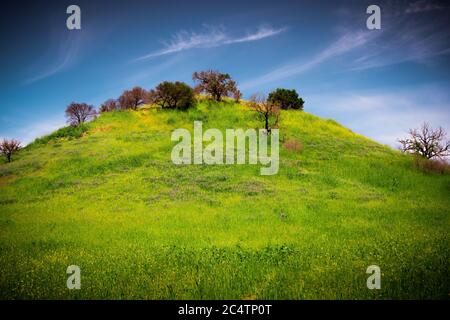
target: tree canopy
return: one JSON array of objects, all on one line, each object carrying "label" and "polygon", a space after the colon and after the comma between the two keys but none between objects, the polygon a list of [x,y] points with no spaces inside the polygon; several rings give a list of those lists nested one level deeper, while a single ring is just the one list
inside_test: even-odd
[{"label": "tree canopy", "polygon": [[303,110],[304,104],[304,100],[301,98],[299,96],[295,89],[290,90],[288,89],[279,88],[274,91],[270,93],[268,97],[268,101],[279,104],[281,108],[286,110],[289,109]]},{"label": "tree canopy", "polygon": [[204,93],[208,94],[216,101],[221,101],[223,96],[235,96],[238,91],[236,83],[229,74],[225,73],[220,73],[219,71],[209,70],[208,71],[194,72],[192,78],[197,84],[194,90],[197,93]]}]

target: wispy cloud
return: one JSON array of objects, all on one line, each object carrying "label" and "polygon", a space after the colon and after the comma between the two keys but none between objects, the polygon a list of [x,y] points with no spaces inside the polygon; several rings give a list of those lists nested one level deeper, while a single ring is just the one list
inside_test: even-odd
[{"label": "wispy cloud", "polygon": [[256,32],[247,34],[240,36],[234,36],[227,34],[224,28],[209,27],[206,31],[202,33],[190,32],[183,30],[174,35],[173,39],[168,43],[166,43],[163,49],[147,54],[136,59],[133,61],[139,61],[192,49],[197,48],[208,48],[239,43],[255,41],[274,36],[287,30],[287,28],[279,28],[277,29],[269,27],[260,27]]},{"label": "wispy cloud", "polygon": [[81,39],[81,34],[74,32],[69,32],[67,38],[61,40],[54,56],[50,58],[52,62],[46,64],[43,70],[40,70],[35,74],[24,81],[24,84],[27,85],[44,79],[54,75],[66,69],[74,64],[78,56],[80,47]]},{"label": "wispy cloud", "polygon": [[430,62],[434,57],[445,55],[450,53],[450,31],[446,27],[448,23],[447,18],[443,15],[423,16],[413,19],[407,14],[401,14],[397,15],[386,15],[383,19],[383,27],[377,40],[370,43],[360,52],[358,57],[351,62],[350,67],[351,70],[361,70],[379,68],[407,62],[418,63],[422,64]]},{"label": "wispy cloud", "polygon": [[143,80],[154,79],[160,76],[163,71],[165,71],[180,62],[180,56],[174,54],[171,58],[164,62],[144,68],[141,68],[135,72],[130,74],[130,75],[123,78],[120,82],[122,86],[126,86],[131,87],[137,85],[143,81]]},{"label": "wispy cloud", "polygon": [[425,12],[437,10],[441,10],[450,8],[449,6],[445,6],[441,4],[434,2],[430,0],[418,0],[420,1],[410,2],[405,11],[406,14],[411,14]]},{"label": "wispy cloud", "polygon": [[262,85],[298,75],[311,69],[321,64],[330,59],[351,51],[356,48],[360,47],[367,43],[372,38],[377,35],[376,34],[364,31],[357,31],[353,32],[348,32],[339,37],[336,41],[314,56],[308,62],[300,61],[296,61],[286,64],[256,78],[248,80],[240,85],[242,89],[247,89],[256,87]]},{"label": "wispy cloud", "polygon": [[[417,1],[406,6],[400,6],[396,3],[390,5],[382,16],[382,29],[373,31],[369,30],[353,31],[359,28],[352,23],[340,23],[336,29],[342,32],[342,36],[312,57],[308,61],[296,59],[255,78],[249,79],[241,84],[242,89],[249,89],[268,84],[299,75],[341,55],[347,54],[345,61],[341,61],[341,67],[344,72],[350,72],[385,67],[407,62],[425,64],[432,62],[435,57],[450,54],[450,29],[448,29],[448,17],[444,10],[449,8],[439,3],[430,1]],[[351,12],[347,10],[338,10],[337,14],[345,17],[346,21],[360,21],[360,13]],[[411,20],[410,13],[430,11],[440,11],[432,15],[420,15]]]}]

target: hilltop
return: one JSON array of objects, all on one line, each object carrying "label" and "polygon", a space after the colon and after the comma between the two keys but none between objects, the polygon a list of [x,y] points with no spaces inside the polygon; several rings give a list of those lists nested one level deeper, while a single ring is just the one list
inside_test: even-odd
[{"label": "hilltop", "polygon": [[[216,103],[203,101],[188,111],[163,110],[146,106],[138,110],[108,112],[77,129],[66,128],[27,146],[12,163],[0,163],[0,298],[35,298],[236,299],[299,299],[446,298],[450,289],[448,278],[449,240],[450,176],[423,172],[413,167],[411,157],[355,133],[332,120],[322,119],[306,112],[282,110],[280,126],[280,162],[278,175],[261,176],[257,165],[174,165],[169,157],[172,149],[171,132],[178,127],[192,130],[194,120],[202,121],[204,128],[260,128],[261,124],[250,109],[231,102]],[[81,266],[82,289],[69,291],[65,286],[69,264]],[[368,291],[366,268],[377,264],[382,270],[382,289]]]}]

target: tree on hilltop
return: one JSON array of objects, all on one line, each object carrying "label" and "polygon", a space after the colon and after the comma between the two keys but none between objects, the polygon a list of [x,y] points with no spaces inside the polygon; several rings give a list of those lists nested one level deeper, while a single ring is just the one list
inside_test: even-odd
[{"label": "tree on hilltop", "polygon": [[235,103],[240,103],[242,98],[242,94],[240,90],[238,88],[233,94],[233,96]]},{"label": "tree on hilltop", "polygon": [[139,105],[147,102],[148,100],[148,92],[144,89],[140,87],[134,87],[133,89],[129,90],[125,90],[122,94],[118,99],[119,105],[121,109],[129,109],[136,110]]},{"label": "tree on hilltop", "polygon": [[185,83],[177,81],[175,82],[164,81],[157,86],[154,90],[150,91],[149,96],[150,94],[151,99],[155,104],[159,105],[163,108],[170,108],[184,110],[194,105],[194,91],[190,86]]},{"label": "tree on hilltop", "polygon": [[68,122],[73,126],[77,126],[81,124],[94,118],[95,118],[96,114],[97,114],[95,110],[94,106],[86,104],[87,103],[77,103],[73,102],[66,108],[65,113],[66,117],[68,118]]},{"label": "tree on hilltop", "polygon": [[425,122],[420,129],[409,129],[409,137],[404,139],[400,139],[401,149],[403,152],[417,154],[427,159],[438,158],[443,158],[450,155],[450,140],[446,140],[446,133],[442,127],[435,129],[431,128],[429,124]]},{"label": "tree on hilltop", "polygon": [[118,110],[120,106],[118,101],[114,99],[109,99],[102,103],[99,109],[99,112],[103,113],[104,112],[110,112],[116,110]]},{"label": "tree on hilltop", "polygon": [[280,108],[279,104],[270,101],[263,96],[253,95],[250,100],[249,106],[258,113],[258,117],[264,121],[264,127],[268,134],[271,130],[271,129],[277,126],[279,121],[280,113]]},{"label": "tree on hilltop", "polygon": [[11,162],[11,158],[13,154],[17,152],[21,149],[21,145],[20,141],[13,139],[10,140],[4,139],[3,140],[0,144],[0,154],[1,154],[5,156],[8,162]]},{"label": "tree on hilltop", "polygon": [[303,110],[304,104],[304,100],[301,98],[299,96],[295,89],[290,90],[288,89],[279,88],[269,94],[268,100],[274,103],[278,103],[282,109],[286,109],[284,110],[290,109]]},{"label": "tree on hilltop", "polygon": [[208,71],[194,72],[192,77],[194,82],[198,83],[194,89],[195,93],[205,93],[211,96],[215,101],[220,102],[224,96],[231,96],[235,94],[238,90],[235,81],[231,79],[230,75],[226,73],[221,73],[217,71],[209,70]]}]

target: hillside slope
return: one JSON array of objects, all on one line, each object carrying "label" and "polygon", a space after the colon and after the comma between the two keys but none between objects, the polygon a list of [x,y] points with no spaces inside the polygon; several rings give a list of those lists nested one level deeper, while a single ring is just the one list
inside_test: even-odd
[{"label": "hillside slope", "polygon": [[[0,163],[0,298],[121,298],[154,299],[188,298],[271,299],[438,298],[448,297],[450,179],[449,175],[426,174],[413,168],[410,157],[358,135],[330,120],[324,120],[305,112],[283,111],[280,128],[281,144],[293,139],[302,142],[302,151],[280,148],[280,172],[273,176],[260,176],[260,165],[198,165],[176,166],[169,160],[174,143],[169,140],[173,129],[183,127],[192,130],[193,120],[202,120],[204,128],[259,128],[252,112],[237,104],[201,102],[197,109],[181,112],[146,108],[136,111],[106,113],[87,125],[82,137],[42,139],[23,150],[11,164]],[[82,276],[82,290],[68,290],[66,268],[70,265],[80,265]],[[366,268],[377,264],[382,270],[382,289],[368,291]]]}]

